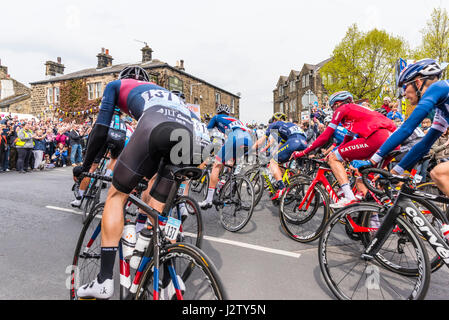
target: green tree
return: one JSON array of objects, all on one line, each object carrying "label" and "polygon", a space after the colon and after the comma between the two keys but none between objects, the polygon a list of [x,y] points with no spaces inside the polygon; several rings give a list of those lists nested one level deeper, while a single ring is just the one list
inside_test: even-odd
[{"label": "green tree", "polygon": [[387,88],[393,88],[394,68],[395,63],[398,58],[405,56],[408,49],[408,45],[402,38],[393,36],[382,30],[374,29],[367,32],[363,32],[359,30],[358,26],[355,24],[350,26],[345,36],[333,51],[333,60],[324,66],[320,71],[323,78],[326,90],[331,93],[338,91],[345,90],[350,91],[356,99],[364,99],[368,98],[372,104],[381,101],[380,95],[392,94],[392,92],[385,92]]},{"label": "green tree", "polygon": [[422,44],[414,51],[413,56],[414,59],[432,58],[440,62],[449,62],[449,15],[446,9],[440,8],[435,8],[432,13],[430,18],[427,22],[427,26],[421,31],[422,35]]}]

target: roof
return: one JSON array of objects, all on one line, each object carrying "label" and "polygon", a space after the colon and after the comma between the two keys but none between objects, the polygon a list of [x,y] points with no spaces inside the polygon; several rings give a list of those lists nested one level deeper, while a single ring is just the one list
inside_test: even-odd
[{"label": "roof", "polygon": [[24,93],[26,94],[17,95],[0,100],[0,107],[3,107],[8,106],[11,104],[25,100],[31,97],[30,93]]},{"label": "roof", "polygon": [[30,83],[32,85],[50,83],[83,78],[106,75],[113,73],[118,73],[122,70],[127,66],[131,66],[136,65],[140,66],[145,69],[149,70],[159,68],[168,68],[174,71],[178,72],[195,80],[195,81],[199,81],[234,97],[239,99],[241,98],[237,95],[229,92],[205,81],[192,75],[185,72],[157,59],[154,59],[148,62],[129,63],[114,65],[100,69],[95,68],[91,68],[82,70],[68,74],[49,78],[50,79],[42,80]]}]

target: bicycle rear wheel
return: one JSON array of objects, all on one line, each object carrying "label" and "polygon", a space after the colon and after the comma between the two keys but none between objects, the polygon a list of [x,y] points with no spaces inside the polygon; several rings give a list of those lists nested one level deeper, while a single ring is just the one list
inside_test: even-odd
[{"label": "bicycle rear wheel", "polygon": [[189,183],[189,193],[188,193],[190,197],[199,202],[203,201],[206,199],[208,191],[210,177],[209,179],[209,174],[207,171],[200,179],[196,180],[191,180]]},{"label": "bicycle rear wheel", "polygon": [[201,249],[203,237],[203,224],[201,214],[201,210],[199,206],[195,200],[189,197],[183,196],[177,200],[173,206],[173,210],[171,211],[171,215],[175,218],[182,221],[180,232],[179,231],[177,242],[181,242],[188,243],[197,247]]},{"label": "bicycle rear wheel", "polygon": [[[389,236],[374,259],[368,260],[361,257],[369,243],[363,240],[363,234],[367,234],[367,230],[361,231],[351,228],[355,221],[360,221],[360,214],[370,214],[378,212],[378,206],[367,204],[358,204],[344,208],[332,216],[326,225],[320,238],[318,255],[321,271],[328,286],[334,295],[340,300],[394,300],[409,299],[416,300],[425,298],[430,282],[430,265],[427,252],[421,239],[410,224],[400,216],[396,221],[397,225],[394,230]],[[408,266],[419,270],[414,277],[397,272],[398,264],[406,259]],[[391,265],[398,263],[394,268],[386,268],[387,262]]]},{"label": "bicycle rear wheel", "polygon": [[245,177],[249,179],[249,180],[253,185],[255,197],[254,206],[258,205],[261,199],[265,189],[265,185],[264,180],[261,174],[260,173],[260,169],[258,168],[256,169],[252,169],[248,170],[245,174]]},{"label": "bicycle rear wheel", "polygon": [[[171,300],[227,300],[227,295],[225,289],[216,268],[210,259],[199,249],[188,244],[176,243],[165,248],[161,254],[159,264],[158,277],[158,291],[156,296],[154,288],[154,261],[152,260],[146,267],[137,290],[136,300],[152,300],[158,297],[162,297]],[[173,288],[174,278],[178,279],[179,275],[184,288],[183,292]],[[163,290],[166,290],[165,294],[161,294]]]},{"label": "bicycle rear wheel", "polygon": [[254,189],[252,184],[245,176],[235,176],[227,181],[220,191],[217,209],[220,215],[220,219],[221,223],[225,229],[231,232],[237,232],[243,229],[250,220],[254,209]]}]

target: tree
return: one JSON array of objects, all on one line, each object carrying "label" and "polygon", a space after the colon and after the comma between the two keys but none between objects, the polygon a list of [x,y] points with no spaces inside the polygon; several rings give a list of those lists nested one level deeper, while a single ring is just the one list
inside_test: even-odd
[{"label": "tree", "polygon": [[422,43],[413,54],[414,59],[432,58],[441,63],[445,62],[449,62],[449,15],[446,9],[440,8],[435,8],[432,13],[430,18],[427,22],[427,26],[421,31],[422,35]]},{"label": "tree", "polygon": [[369,98],[372,104],[381,99],[380,95],[385,93],[385,88],[390,86],[393,80],[395,63],[399,57],[405,56],[408,46],[402,38],[393,36],[382,30],[374,29],[368,32],[363,32],[359,30],[356,24],[350,26],[345,36],[333,51],[333,60],[324,66],[320,72],[324,80],[324,84],[327,91],[331,93],[338,91],[345,90],[351,92],[354,96],[356,100]]}]

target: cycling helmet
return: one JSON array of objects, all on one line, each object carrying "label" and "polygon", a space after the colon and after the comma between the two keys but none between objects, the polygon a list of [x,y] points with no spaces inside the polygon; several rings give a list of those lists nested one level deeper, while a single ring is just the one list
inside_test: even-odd
[{"label": "cycling helmet", "polygon": [[123,69],[120,73],[118,79],[132,79],[139,80],[147,82],[150,82],[150,79],[148,73],[142,68],[138,66],[128,66]]},{"label": "cycling helmet", "polygon": [[385,116],[387,116],[387,110],[383,108],[379,108],[374,110],[379,113],[380,113]]},{"label": "cycling helmet", "polygon": [[286,114],[279,112],[278,112],[274,114],[272,118],[273,120],[273,122],[282,121],[287,121],[288,118]]},{"label": "cycling helmet", "polygon": [[350,92],[346,91],[341,91],[334,93],[329,99],[329,105],[333,108],[335,104],[334,103],[347,101],[347,103],[353,102],[354,100],[353,96]]},{"label": "cycling helmet", "polygon": [[410,65],[402,71],[398,79],[397,86],[400,88],[404,86],[407,83],[413,80],[418,76],[422,76],[423,78],[427,78],[433,76],[440,76],[444,70],[440,66],[435,60],[431,59],[424,59]]},{"label": "cycling helmet", "polygon": [[207,114],[204,114],[204,120],[206,121],[210,121],[211,117],[212,118],[209,113],[205,113]]},{"label": "cycling helmet", "polygon": [[228,115],[232,112],[231,111],[228,105],[221,104],[217,106],[216,111],[217,114],[224,113]]}]

